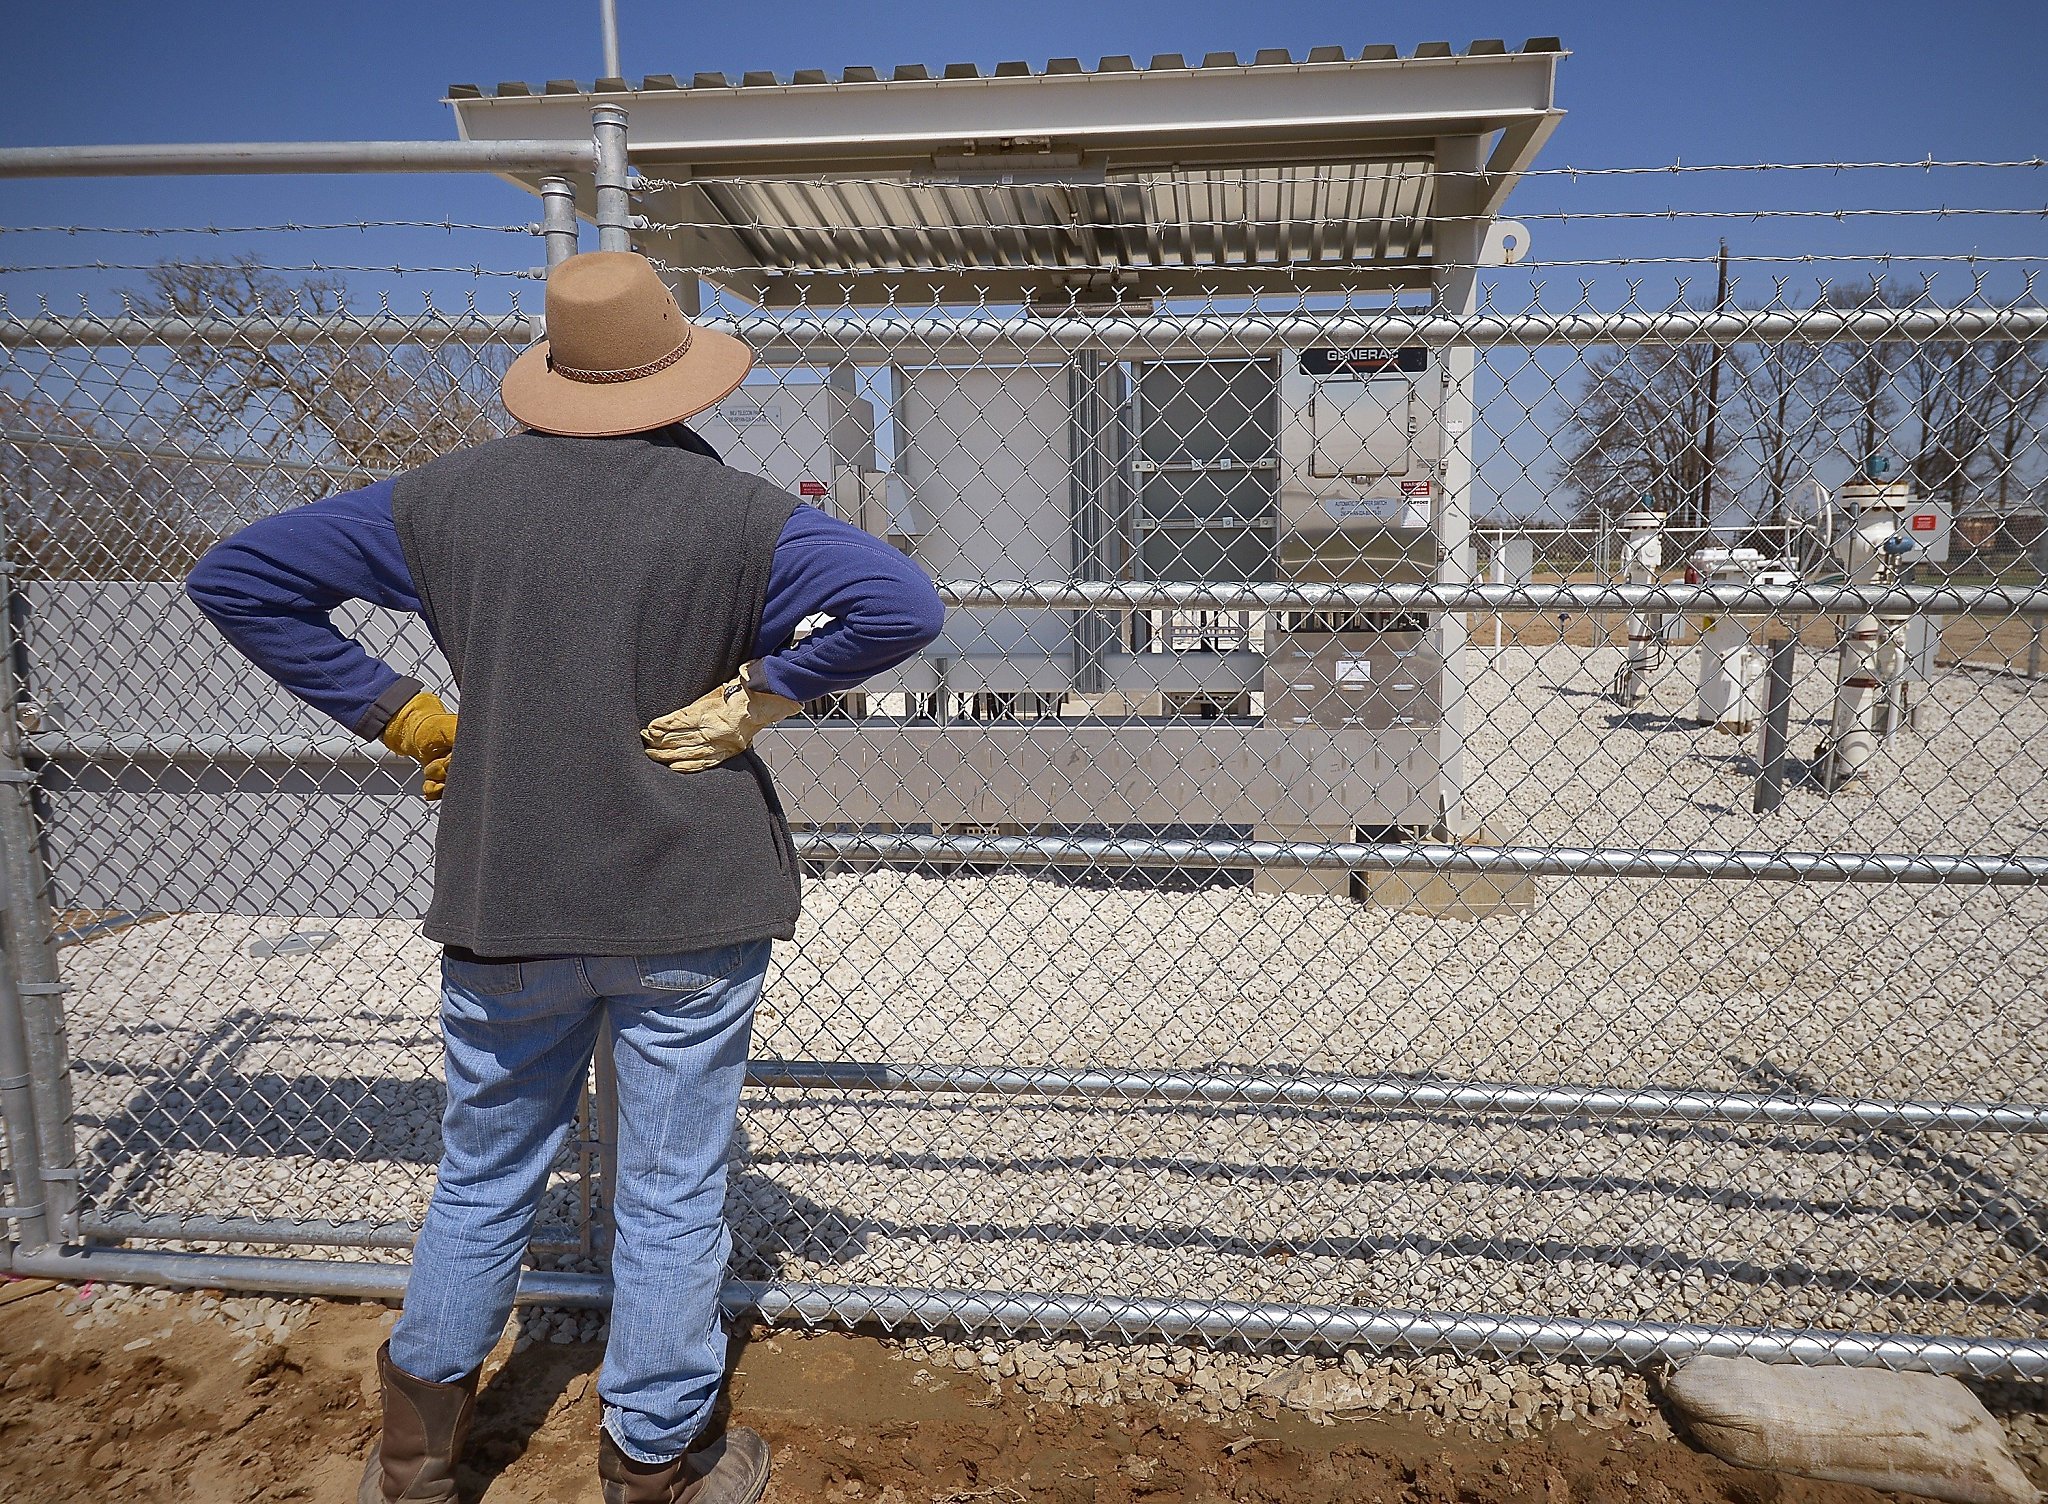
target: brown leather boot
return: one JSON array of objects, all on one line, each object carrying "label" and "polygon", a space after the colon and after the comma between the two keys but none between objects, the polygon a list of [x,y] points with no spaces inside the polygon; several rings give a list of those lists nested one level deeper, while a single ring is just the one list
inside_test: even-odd
[{"label": "brown leather boot", "polygon": [[600,1430],[599,1470],[604,1504],[755,1504],[765,1493],[770,1469],[769,1450],[764,1440],[751,1429],[736,1428],[725,1431],[718,1439],[666,1463],[652,1464],[638,1462],[622,1453],[608,1431]]},{"label": "brown leather boot", "polygon": [[359,1489],[358,1504],[453,1504],[457,1497],[454,1474],[470,1426],[481,1369],[454,1383],[438,1383],[417,1379],[391,1362],[388,1342],[379,1349],[377,1360],[383,1399],[382,1436],[368,1458]]}]

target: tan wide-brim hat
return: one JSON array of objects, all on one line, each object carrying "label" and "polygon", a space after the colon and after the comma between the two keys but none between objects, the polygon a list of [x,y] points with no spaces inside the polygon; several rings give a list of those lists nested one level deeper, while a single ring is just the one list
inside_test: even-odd
[{"label": "tan wide-brim hat", "polygon": [[738,387],[752,366],[752,351],[742,341],[689,322],[647,258],[632,252],[602,251],[570,256],[550,270],[545,297],[547,338],[520,354],[503,377],[500,396],[510,416],[528,428],[559,435],[614,436],[658,428],[708,409]]}]

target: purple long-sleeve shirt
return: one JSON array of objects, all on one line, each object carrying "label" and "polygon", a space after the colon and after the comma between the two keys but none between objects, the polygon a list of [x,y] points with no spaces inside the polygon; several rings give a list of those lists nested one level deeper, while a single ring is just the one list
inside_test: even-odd
[{"label": "purple long-sleeve shirt", "polygon": [[[230,642],[282,687],[366,738],[375,737],[418,685],[333,626],[328,613],[348,599],[425,615],[397,536],[392,509],[392,480],[386,480],[259,520],[209,549],[187,580],[187,593]],[[755,647],[767,688],[790,699],[805,700],[847,689],[907,659],[940,633],[944,612],[932,582],[918,566],[884,541],[812,507],[799,504],[782,530],[772,556],[763,615]],[[799,642],[792,640],[800,622],[821,615],[831,620]]]}]

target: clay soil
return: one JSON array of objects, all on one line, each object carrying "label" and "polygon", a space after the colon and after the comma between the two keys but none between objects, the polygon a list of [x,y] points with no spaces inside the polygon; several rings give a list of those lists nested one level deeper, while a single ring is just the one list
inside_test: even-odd
[{"label": "clay soil", "polygon": [[[1732,1469],[1668,1439],[1567,1428],[1505,1444],[1434,1436],[1415,1423],[1349,1422],[1319,1426],[1289,1415],[1215,1424],[1141,1405],[1073,1408],[1038,1403],[977,1378],[929,1368],[882,1342],[856,1336],[762,1333],[734,1342],[731,1416],[767,1435],[776,1453],[770,1503],[897,1504],[1219,1500],[1314,1504],[1382,1500],[1411,1504],[1583,1504],[1643,1500],[1666,1504],[1873,1504],[1870,1491]],[[192,1321],[187,1298],[80,1332],[67,1312],[70,1291],[53,1291],[0,1309],[0,1498],[16,1504],[110,1499],[215,1504],[278,1500],[347,1504],[375,1414],[367,1374],[393,1314],[382,1305],[322,1303],[279,1344],[251,1340],[212,1320]],[[462,1497],[502,1504],[593,1500],[596,1346],[534,1344],[514,1353],[509,1338],[487,1366]]]}]

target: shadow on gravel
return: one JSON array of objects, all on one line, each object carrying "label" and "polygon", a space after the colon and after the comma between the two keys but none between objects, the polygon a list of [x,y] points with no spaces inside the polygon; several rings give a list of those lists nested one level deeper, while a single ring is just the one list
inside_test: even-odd
[{"label": "shadow on gravel", "polygon": [[[2048,1312],[2048,1281],[2017,1289],[2003,1276],[1971,1282],[1809,1263],[1793,1254],[1767,1260],[1722,1256],[1714,1227],[1703,1220],[1696,1243],[1588,1235],[1562,1221],[1562,1208],[1596,1194],[1727,1211],[1789,1213],[1823,1225],[1845,1217],[1996,1239],[2038,1270],[2048,1239],[2048,1210],[1982,1164],[1917,1134],[1729,1125],[1522,1119],[1556,1138],[1557,1154],[1526,1166],[1474,1168],[1440,1159],[1405,1167],[1237,1164],[1199,1152],[1177,1155],[907,1153],[902,1146],[865,1153],[753,1153],[744,1131],[736,1142],[729,1204],[737,1278],[776,1278],[795,1261],[823,1271],[859,1263],[872,1238],[944,1245],[951,1240],[1195,1249],[1245,1258],[1316,1257],[1371,1263],[1388,1258],[1470,1259],[1545,1268],[1567,1260],[1775,1287],[1815,1286],[1908,1301],[1964,1302],[1991,1309]],[[102,1212],[188,1210],[195,1195],[187,1155],[263,1161],[285,1154],[334,1164],[334,1186],[312,1167],[302,1173],[304,1191],[344,1216],[343,1167],[413,1165],[421,1185],[437,1159],[442,1088],[436,1080],[302,1075],[236,1069],[277,1049],[274,1021],[256,1010],[236,1011],[178,1065],[81,1061],[78,1069],[129,1083],[118,1112],[82,1119],[88,1191]],[[1211,1218],[1168,1222],[1075,1214],[1046,1219],[992,1204],[983,1218],[919,1218],[914,1198],[884,1215],[866,1205],[828,1205],[789,1187],[779,1165],[910,1172],[1040,1175],[1124,1170],[1271,1190],[1278,1183],[1360,1191],[1341,1200],[1369,1234],[1253,1237]],[[1718,1175],[1583,1174],[1587,1139],[1605,1144],[1591,1163],[1637,1163],[1645,1140],[1719,1145],[1744,1154],[1771,1151],[1898,1167],[1946,1192],[1949,1205],[1925,1209],[1855,1194],[1856,1175],[1830,1176],[1835,1195],[1788,1197],[1734,1165]],[[1446,1206],[1474,1186],[1540,1197],[1561,1211],[1511,1236],[1496,1228],[1418,1230],[1374,1220],[1375,1189],[1440,1186]],[[918,1100],[892,1097],[891,1112],[944,1113],[950,1122],[995,1112],[1100,1113],[1102,1106]],[[746,1110],[874,1111],[874,1097],[777,1092]],[[1826,1096],[1824,1088],[1767,1062],[1736,1061],[1737,1077],[1776,1092]],[[1216,1105],[1116,1103],[1117,1114],[1209,1121],[1255,1111]],[[1370,1118],[1435,1131],[1484,1132],[1493,1119],[1381,1111]],[[574,1175],[553,1185],[542,1222],[574,1226],[581,1209]]]}]

